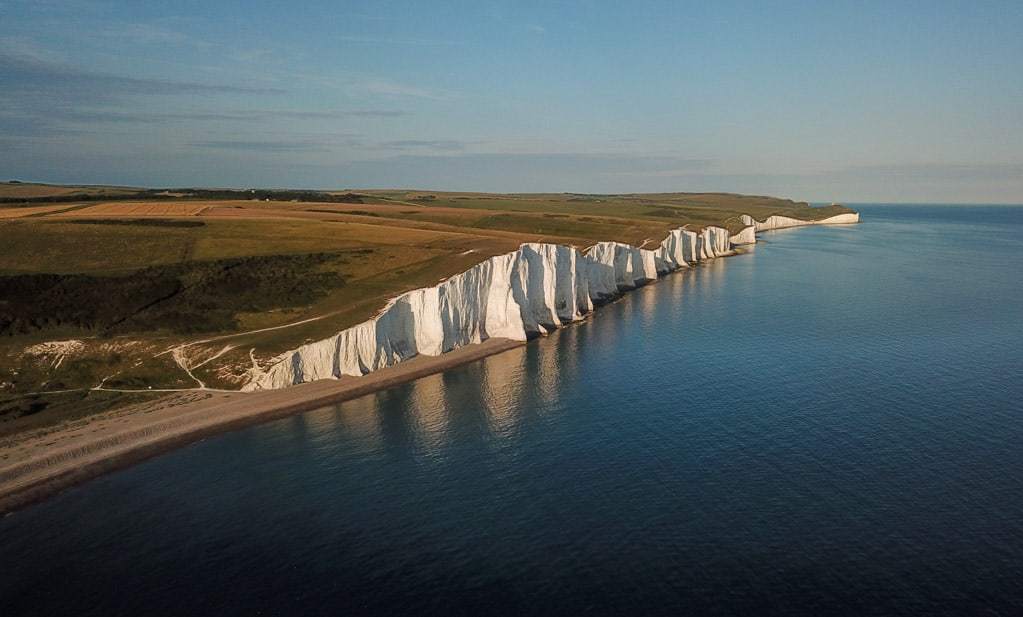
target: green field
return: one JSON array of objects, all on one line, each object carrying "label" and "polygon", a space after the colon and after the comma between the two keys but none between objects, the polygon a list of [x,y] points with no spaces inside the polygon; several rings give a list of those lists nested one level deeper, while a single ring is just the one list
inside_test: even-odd
[{"label": "green field", "polygon": [[[761,219],[778,214],[813,220],[849,210],[840,206],[812,209],[808,204],[767,197],[686,193],[618,195],[447,193],[423,191],[308,191],[145,189],[0,183],[0,424],[0,435],[159,395],[149,390],[240,387],[254,362],[265,363],[276,354],[365,320],[401,291],[434,284],[493,255],[507,252],[528,241],[558,242],[584,248],[600,240],[616,240],[636,245],[659,243],[670,228],[716,224],[738,232],[741,213]],[[186,344],[177,361],[170,349]]]}]

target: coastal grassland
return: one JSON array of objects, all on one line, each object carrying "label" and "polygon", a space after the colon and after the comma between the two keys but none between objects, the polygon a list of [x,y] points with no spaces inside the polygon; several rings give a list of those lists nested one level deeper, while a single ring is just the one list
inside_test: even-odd
[{"label": "coastal grassland", "polygon": [[[391,296],[417,286],[430,285],[497,252],[513,250],[520,240],[478,237],[469,234],[332,221],[276,218],[157,217],[133,218],[56,217],[9,221],[0,226],[6,249],[0,257],[0,424],[31,416],[30,424],[37,424],[41,416],[63,419],[63,409],[76,406],[65,389],[82,392],[101,384],[107,389],[159,390],[197,387],[200,383],[181,368],[167,349],[200,338],[216,338],[313,319],[301,326],[248,334],[233,341],[189,348],[189,356],[200,360],[230,344],[237,354],[223,353],[218,362],[199,367],[204,385],[233,387],[251,364],[250,348],[264,359],[304,340],[370,317]],[[75,341],[70,349],[46,350],[46,343]]]},{"label": "coastal grassland", "polygon": [[542,213],[459,208],[406,206],[385,202],[360,204],[356,206],[326,203],[290,203],[262,202],[249,205],[217,206],[203,212],[203,216],[222,218],[295,218],[337,221],[387,227],[397,227],[449,232],[463,234],[469,231],[477,235],[512,238],[521,241],[537,241],[560,242],[583,247],[605,239],[631,243],[640,242],[651,234],[662,236],[672,227],[679,225],[653,219],[632,219],[608,216],[579,216],[556,213]]},{"label": "coastal grassland", "polygon": [[675,227],[686,224],[696,227],[708,225],[723,225],[734,233],[742,228],[738,218],[744,213],[761,220],[773,215],[780,215],[811,220],[816,220],[851,211],[843,206],[812,208],[808,203],[762,196],[752,196],[722,193],[686,193],[595,195],[573,194],[506,194],[425,192],[421,191],[364,191],[369,195],[395,202],[437,207],[493,210],[503,212],[531,212],[545,214],[573,215],[577,219],[583,217],[606,216],[629,220],[664,221]]},{"label": "coastal grassland", "polygon": [[738,232],[741,213],[762,219],[775,213],[810,220],[848,211],[840,206],[817,208],[789,200],[722,194],[666,194],[620,195],[445,193],[421,191],[301,191],[177,189],[167,190],[3,184],[0,193],[19,202],[5,201],[2,209],[25,212],[0,219],[0,431],[44,425],[176,389],[240,387],[255,364],[264,366],[277,354],[368,319],[399,293],[436,283],[491,256],[511,251],[524,241],[556,242],[584,248],[604,239],[654,247],[672,227],[717,224]]}]

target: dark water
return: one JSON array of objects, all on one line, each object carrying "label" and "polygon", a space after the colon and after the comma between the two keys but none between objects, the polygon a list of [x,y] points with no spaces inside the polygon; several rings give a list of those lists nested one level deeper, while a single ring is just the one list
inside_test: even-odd
[{"label": "dark water", "polygon": [[1018,615],[1023,606],[1023,208],[861,206],[863,225],[767,233],[753,252],[673,276],[602,310],[595,319],[512,352],[363,399],[215,438],[90,483],[0,521],[0,614],[268,614],[709,614]]}]

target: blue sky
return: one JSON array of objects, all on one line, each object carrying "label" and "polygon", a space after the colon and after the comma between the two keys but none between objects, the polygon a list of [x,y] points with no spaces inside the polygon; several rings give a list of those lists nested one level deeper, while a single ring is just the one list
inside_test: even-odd
[{"label": "blue sky", "polygon": [[816,201],[1023,202],[1023,2],[688,3],[682,2],[300,2],[117,2],[112,0],[0,1],[0,178],[157,186],[408,187],[460,190],[614,192],[714,190],[777,195]]}]

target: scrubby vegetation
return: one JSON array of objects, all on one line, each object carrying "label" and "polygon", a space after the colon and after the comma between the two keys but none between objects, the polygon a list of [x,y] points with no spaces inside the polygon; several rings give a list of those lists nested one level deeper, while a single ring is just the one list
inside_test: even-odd
[{"label": "scrubby vegetation", "polygon": [[[179,200],[183,199],[204,200],[241,200],[318,202],[333,203],[362,203],[363,195],[349,192],[339,194],[320,191],[295,190],[247,189],[144,189],[140,190],[122,189],[113,191],[92,189],[88,190],[75,190],[70,186],[63,190],[46,192],[38,191],[45,194],[36,194],[18,190],[15,195],[4,195],[0,191],[0,204],[9,204],[22,203],[26,204],[107,201],[113,198],[129,200]],[[22,189],[22,185],[13,188]]]},{"label": "scrubby vegetation", "polygon": [[345,285],[343,277],[335,272],[321,269],[324,264],[344,263],[345,255],[318,253],[305,255],[258,256],[150,267],[123,275],[99,276],[84,274],[30,274],[0,277],[0,336],[22,335],[49,329],[74,329],[105,336],[122,333],[167,331],[181,334],[226,331],[236,328],[235,314],[245,311],[256,311],[307,305],[322,297],[331,290]]},{"label": "scrubby vegetation", "polygon": [[201,227],[205,226],[205,222],[198,220],[139,219],[72,219],[68,223],[82,225],[128,225],[150,227],[169,227],[184,228]]}]

